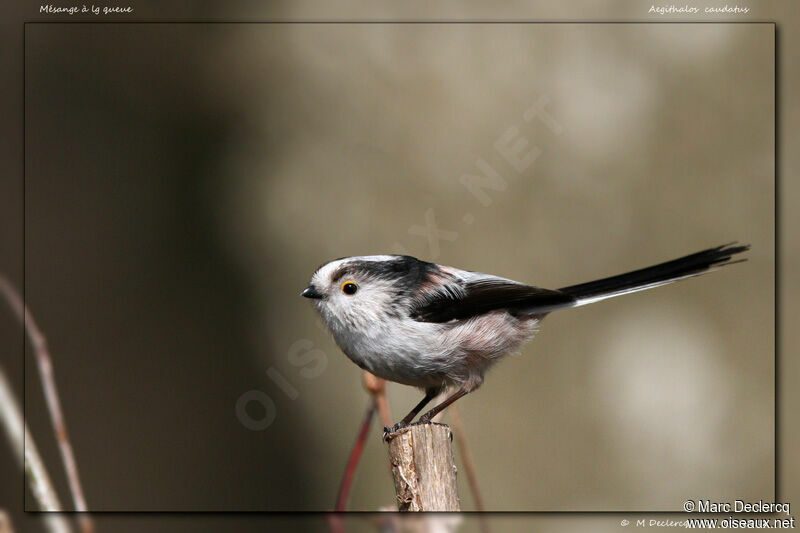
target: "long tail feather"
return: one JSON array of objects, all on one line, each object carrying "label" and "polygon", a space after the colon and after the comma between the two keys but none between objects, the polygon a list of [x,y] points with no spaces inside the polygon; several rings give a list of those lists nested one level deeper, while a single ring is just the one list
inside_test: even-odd
[{"label": "long tail feather", "polygon": [[570,307],[580,306],[621,295],[655,287],[716,270],[722,266],[738,263],[747,259],[731,260],[733,256],[749,250],[750,246],[732,243],[705,250],[673,260],[642,269],[586,283],[570,286],[559,290],[574,298],[575,302]]}]

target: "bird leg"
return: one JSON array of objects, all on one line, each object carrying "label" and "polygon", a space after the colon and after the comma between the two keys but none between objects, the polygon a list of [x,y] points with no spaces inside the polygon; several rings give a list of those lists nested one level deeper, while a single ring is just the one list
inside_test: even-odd
[{"label": "bird leg", "polygon": [[421,401],[398,423],[391,428],[384,428],[385,432],[391,433],[409,425],[419,412],[432,400],[438,395],[441,390],[440,388],[429,388],[425,390],[425,395]]},{"label": "bird leg", "polygon": [[470,392],[466,387],[462,387],[439,404],[421,416],[419,420],[420,423],[428,423],[439,413],[457,400]]}]

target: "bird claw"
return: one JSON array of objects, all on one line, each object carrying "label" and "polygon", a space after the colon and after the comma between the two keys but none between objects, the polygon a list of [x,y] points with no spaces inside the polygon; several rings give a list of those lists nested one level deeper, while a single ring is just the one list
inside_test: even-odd
[{"label": "bird claw", "polygon": [[398,431],[404,428],[409,426],[401,422],[394,424],[391,428],[387,426],[384,426],[383,431],[383,438],[382,436],[383,441],[388,442],[390,436]]},{"label": "bird claw", "polygon": [[[433,424],[443,426],[449,428],[446,424],[436,422],[432,422],[430,418],[422,416],[417,421],[409,423],[400,422],[390,427],[386,426],[383,427],[382,441],[387,442],[392,438],[394,434],[400,430],[411,427],[420,425]],[[451,442],[453,438],[452,432],[451,431],[450,436]]]}]

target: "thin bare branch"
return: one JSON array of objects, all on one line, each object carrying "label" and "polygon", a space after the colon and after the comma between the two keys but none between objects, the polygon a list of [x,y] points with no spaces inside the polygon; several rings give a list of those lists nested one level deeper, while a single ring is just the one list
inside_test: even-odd
[{"label": "thin bare branch", "polygon": [[[60,512],[62,508],[48,473],[23,417],[22,412],[4,372],[0,367],[0,422],[4,427],[14,455],[20,467],[26,473],[25,478],[40,509],[44,511]],[[56,514],[47,514],[45,520],[50,531],[54,533],[69,533],[70,527],[62,515]]]},{"label": "thin bare branch", "polygon": [[345,529],[344,522],[344,518],[340,513],[346,511],[347,504],[352,484],[363,450],[371,423],[375,413],[376,408],[374,400],[371,399],[362,422],[360,429],[347,462],[336,499],[335,512],[328,515],[327,518],[331,533],[344,533]]},{"label": "thin bare branch", "polygon": [[376,409],[374,401],[371,399],[367,408],[357,437],[350,454],[340,486],[339,492],[337,496],[335,511],[341,512],[346,510],[349,495],[352,484],[363,450],[370,426]]},{"label": "thin bare branch", "polygon": [[[5,278],[0,275],[0,289],[11,308],[22,324],[33,349],[39,371],[46,402],[60,451],[74,505],[76,511],[83,513],[88,511],[64,417],[53,374],[53,367],[45,338],[19,294]],[[83,514],[80,519],[81,528],[84,533],[91,533],[94,529],[91,519],[88,515]]]},{"label": "thin bare branch", "polygon": [[383,426],[389,427],[393,425],[391,412],[388,400],[386,396],[386,381],[364,370],[363,377],[363,383],[368,392],[372,395],[375,400],[376,405],[380,414]]},{"label": "thin bare branch", "polygon": [[[480,491],[475,468],[466,438],[463,421],[460,415],[460,411],[455,404],[450,407],[451,420],[456,439],[456,444],[467,475],[468,482],[477,510],[481,512],[485,511],[483,500]],[[483,516],[481,516],[481,528],[484,533],[488,532],[488,525],[485,521]]]}]

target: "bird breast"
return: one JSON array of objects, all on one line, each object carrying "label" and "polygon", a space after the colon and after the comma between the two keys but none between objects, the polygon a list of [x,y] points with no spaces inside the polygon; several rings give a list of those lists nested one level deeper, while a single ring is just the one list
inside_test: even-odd
[{"label": "bird breast", "polygon": [[346,325],[336,321],[330,324],[335,341],[347,356],[359,366],[384,379],[419,387],[439,386],[443,383],[462,383],[481,378],[490,365],[504,355],[517,349],[535,334],[538,321],[536,317],[517,318],[505,311],[494,311],[470,319],[441,323],[420,322],[405,317],[387,316],[379,320]]}]

